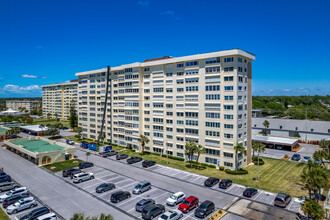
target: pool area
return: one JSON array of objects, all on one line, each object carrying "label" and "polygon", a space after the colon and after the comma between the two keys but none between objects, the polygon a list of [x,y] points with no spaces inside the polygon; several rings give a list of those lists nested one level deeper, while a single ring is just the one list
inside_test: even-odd
[{"label": "pool area", "polygon": [[4,133],[8,130],[7,129],[0,127],[0,133]]},{"label": "pool area", "polygon": [[17,145],[21,145],[25,149],[32,152],[39,152],[37,153],[44,152],[48,152],[60,150],[64,150],[65,148],[61,146],[55,144],[51,144],[45,141],[41,140],[18,140],[11,142]]}]

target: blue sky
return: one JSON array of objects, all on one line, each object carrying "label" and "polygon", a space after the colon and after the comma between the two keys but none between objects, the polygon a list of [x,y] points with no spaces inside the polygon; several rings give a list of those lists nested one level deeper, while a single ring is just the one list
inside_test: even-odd
[{"label": "blue sky", "polygon": [[114,1],[58,0],[0,1],[0,97],[16,97],[41,96],[41,85],[57,83],[76,78],[73,73],[140,61],[149,58],[169,55],[175,57],[235,48],[239,48],[256,54],[256,60],[253,64],[253,94],[330,94],[330,74],[329,55],[330,17],[329,13],[330,1],[276,0],[248,1],[244,0],[184,1],[138,0]]}]

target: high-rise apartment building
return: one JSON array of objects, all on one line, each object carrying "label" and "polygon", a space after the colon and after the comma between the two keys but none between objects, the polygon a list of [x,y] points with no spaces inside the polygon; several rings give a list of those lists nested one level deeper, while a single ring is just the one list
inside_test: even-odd
[{"label": "high-rise apartment building", "polygon": [[39,110],[41,101],[39,100],[6,100],[6,108],[11,109],[15,111],[22,112],[30,113],[33,110]]},{"label": "high-rise apartment building", "polygon": [[[185,143],[190,140],[194,141],[206,148],[206,153],[200,156],[200,162],[213,164],[233,169],[235,168],[235,153],[234,146],[238,143],[242,143],[247,150],[247,155],[251,155],[251,109],[252,105],[251,88],[252,65],[255,55],[239,49],[229,50],[174,58],[168,57],[146,60],[142,63],[135,63],[112,67],[108,76],[106,68],[102,69],[77,73],[79,83],[78,88],[79,124],[83,129],[84,136],[93,139],[97,139],[101,126],[104,108],[106,105],[104,131],[107,140],[120,145],[140,149],[140,144],[138,140],[140,134],[147,136],[150,140],[145,149],[152,152],[165,153],[175,156],[184,157]],[[251,158],[238,153],[239,166],[244,166]],[[107,82],[108,84],[108,100],[105,106]]]},{"label": "high-rise apartment building", "polygon": [[43,117],[47,117],[50,116],[50,118],[58,118],[63,121],[68,120],[70,115],[70,104],[74,101],[76,109],[78,104],[77,94],[78,80],[71,80],[71,82],[54,84],[52,85],[48,85],[42,86],[42,99]]}]

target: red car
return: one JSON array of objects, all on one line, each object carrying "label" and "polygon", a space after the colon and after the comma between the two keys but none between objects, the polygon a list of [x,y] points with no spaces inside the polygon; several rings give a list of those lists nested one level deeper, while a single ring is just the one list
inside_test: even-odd
[{"label": "red car", "polygon": [[187,198],[180,204],[178,209],[183,212],[186,213],[190,211],[196,207],[198,207],[198,205],[199,201],[197,197],[191,196]]}]

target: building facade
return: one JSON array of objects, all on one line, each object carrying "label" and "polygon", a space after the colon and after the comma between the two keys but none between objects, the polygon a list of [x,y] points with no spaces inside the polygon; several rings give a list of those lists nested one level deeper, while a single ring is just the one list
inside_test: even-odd
[{"label": "building facade", "polygon": [[30,113],[32,110],[36,109],[37,111],[39,110],[41,101],[39,100],[6,100],[6,107],[7,109],[11,109],[15,111],[26,113]]},{"label": "building facade", "polygon": [[[79,83],[78,88],[79,124],[83,129],[83,135],[88,138],[97,139],[102,123],[104,107],[106,108],[104,131],[107,140],[116,144],[140,150],[141,145],[138,141],[140,133],[151,139],[144,149],[151,152],[164,153],[179,157],[184,157],[185,143],[190,140],[194,141],[206,148],[206,154],[201,155],[200,162],[213,164],[233,169],[235,168],[235,153],[234,146],[238,143],[242,143],[247,150],[247,155],[251,155],[251,107],[252,102],[251,91],[252,61],[256,59],[254,55],[239,49],[229,50],[175,58],[168,57],[146,60],[142,63],[134,63],[111,68],[109,77],[105,69],[76,73]],[[239,166],[243,166],[251,159],[239,153]],[[108,85],[108,101],[105,102]]]},{"label": "building facade", "polygon": [[70,115],[70,104],[74,101],[77,110],[78,101],[77,96],[78,92],[77,90],[78,84],[77,80],[73,80],[67,83],[62,83],[42,86],[42,99],[43,117],[48,118],[48,117],[53,118],[58,118],[63,121],[68,120]]}]

